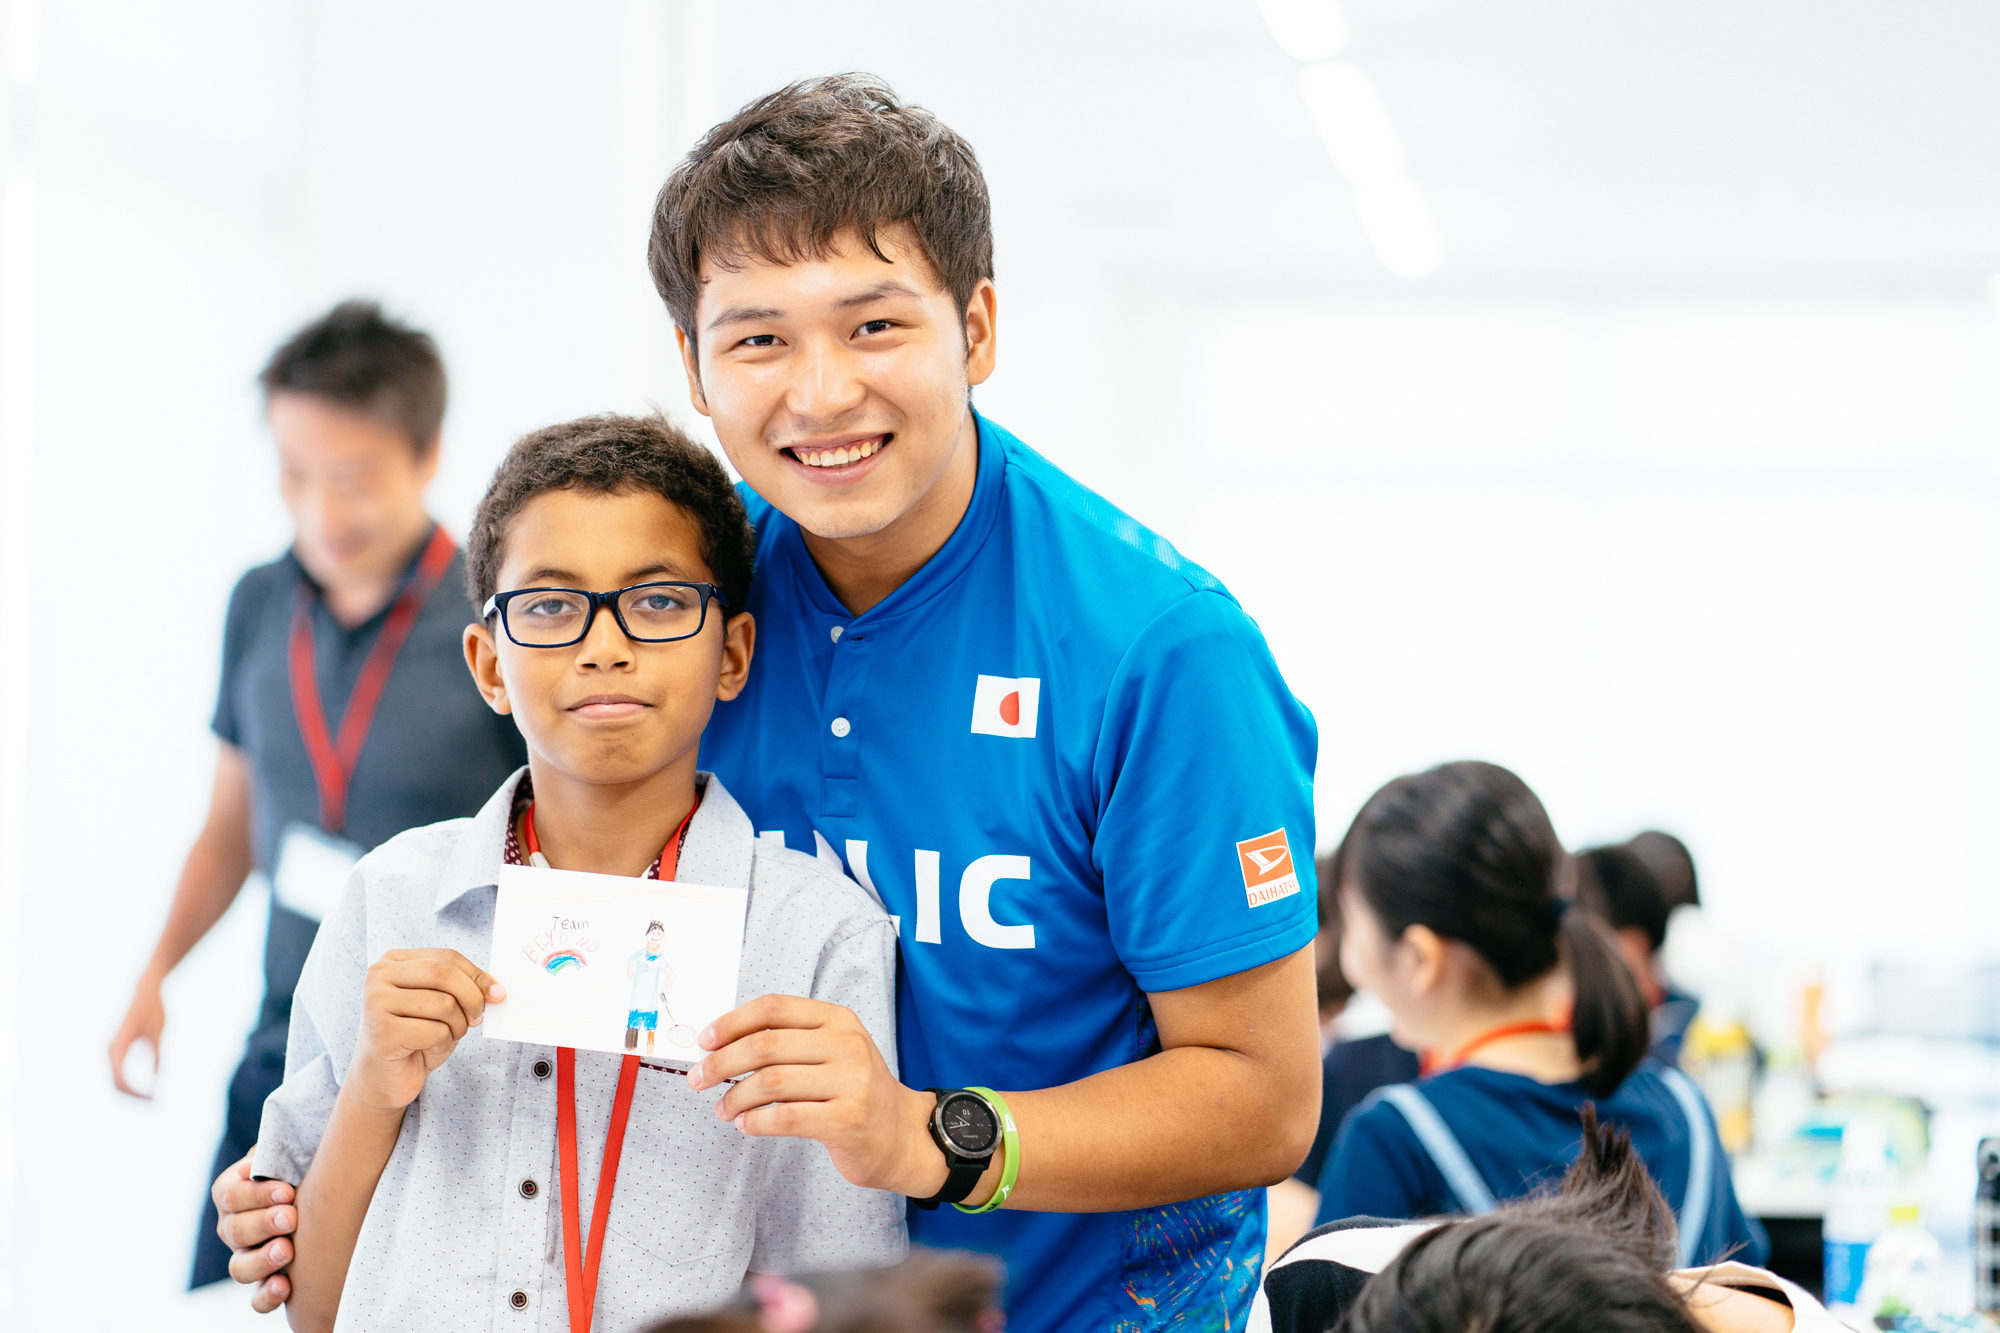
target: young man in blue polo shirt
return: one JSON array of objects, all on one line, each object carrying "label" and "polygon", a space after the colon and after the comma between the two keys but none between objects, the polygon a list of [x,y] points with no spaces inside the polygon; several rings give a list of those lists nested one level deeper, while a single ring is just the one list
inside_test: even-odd
[{"label": "young man in blue polo shirt", "polygon": [[[701,1085],[749,1074],[720,1104],[745,1132],[819,1138],[851,1180],[913,1196],[912,1240],[993,1250],[1008,1260],[1010,1327],[1026,1330],[1237,1326],[1253,1295],[1263,1243],[1262,1187],[1285,1178],[1311,1144],[1317,1100],[1311,782],[1317,737],[1253,624],[1217,580],[969,407],[995,362],[995,302],[985,187],[969,145],[878,83],[848,76],[782,89],[710,132],[661,192],[652,247],[652,272],[679,330],[693,397],[757,499],[763,670],[739,699],[716,710],[702,759],[740,789],[765,835],[842,862],[900,918],[903,1082],[892,1078],[850,1016],[804,1000],[760,1000],[705,1033]],[[938,1090],[974,1089],[1019,1136],[986,1159],[929,1122]],[[975,1216],[922,1203],[987,1204],[1005,1187],[1004,1211]]]},{"label": "young man in blue polo shirt", "polygon": [[[994,1251],[1007,1261],[1009,1328],[1024,1331],[1241,1327],[1255,1290],[1264,1242],[1263,1193],[1306,1155],[1317,1116],[1311,717],[1287,690],[1257,628],[1213,577],[970,408],[970,390],[995,367],[996,306],[986,185],[968,144],[869,78],[844,76],[792,86],[751,105],[706,136],[661,192],[652,247],[652,272],[679,330],[693,397],[744,480],[758,537],[759,670],[739,699],[717,708],[701,751],[768,838],[842,864],[898,918],[900,1081],[850,1012],[783,996],[750,1003],[704,1033],[695,1087],[747,1075],[718,1105],[747,1134],[817,1138],[849,1181],[910,1196],[913,1241]],[[223,1182],[227,1231],[239,1246],[261,1245],[290,1220],[245,1182]],[[269,1278],[288,1241],[232,1265],[244,1281]]]}]

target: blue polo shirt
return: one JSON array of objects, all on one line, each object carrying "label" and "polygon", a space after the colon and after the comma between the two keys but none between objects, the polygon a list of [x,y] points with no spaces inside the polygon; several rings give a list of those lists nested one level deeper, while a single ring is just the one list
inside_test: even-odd
[{"label": "blue polo shirt", "polygon": [[[758,534],[757,658],[745,693],[715,710],[700,761],[731,787],[764,836],[841,863],[898,918],[900,1071],[906,1085],[1035,1089],[1066,1084],[1161,1050],[1146,994],[1199,985],[1277,960],[1306,946],[1316,931],[1311,785],[1318,742],[1312,717],[1288,690],[1257,627],[1213,576],[999,428],[980,418],[977,484],[967,513],[943,548],[893,595],[855,618],[825,585],[795,523],[745,491]],[[1010,1328],[1018,1331],[1240,1327],[1255,1291],[1264,1240],[1263,1191],[1250,1189],[1157,1208],[1101,1214],[910,1212],[914,1241],[995,1252],[1008,1262]]]}]

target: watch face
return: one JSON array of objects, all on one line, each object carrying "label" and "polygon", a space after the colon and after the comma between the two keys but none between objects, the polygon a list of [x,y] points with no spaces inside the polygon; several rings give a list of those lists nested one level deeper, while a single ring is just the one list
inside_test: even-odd
[{"label": "watch face", "polygon": [[940,1126],[946,1137],[960,1153],[969,1156],[979,1156],[989,1154],[997,1142],[999,1127],[993,1111],[983,1099],[973,1094],[957,1093],[947,1097],[939,1112]]}]

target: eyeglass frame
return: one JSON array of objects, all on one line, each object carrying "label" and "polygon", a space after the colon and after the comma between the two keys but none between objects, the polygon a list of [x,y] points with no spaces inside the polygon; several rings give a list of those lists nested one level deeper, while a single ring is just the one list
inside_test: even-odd
[{"label": "eyeglass frame", "polygon": [[[518,646],[534,649],[554,649],[574,646],[588,638],[600,608],[609,610],[620,629],[631,641],[639,643],[672,643],[695,637],[705,628],[708,605],[711,600],[720,602],[727,614],[729,599],[718,586],[707,582],[681,581],[649,581],[604,592],[565,587],[543,586],[516,589],[491,594],[482,610],[482,622],[490,622],[497,614],[503,632],[509,641]],[[507,604],[520,595],[551,592],[570,593],[587,599],[589,610],[584,625],[576,638],[559,643],[525,643],[513,635],[506,611]],[[666,638],[651,638],[634,634],[626,623],[618,606],[618,599],[628,592],[651,587],[694,589],[701,597],[700,617],[694,631]]]}]

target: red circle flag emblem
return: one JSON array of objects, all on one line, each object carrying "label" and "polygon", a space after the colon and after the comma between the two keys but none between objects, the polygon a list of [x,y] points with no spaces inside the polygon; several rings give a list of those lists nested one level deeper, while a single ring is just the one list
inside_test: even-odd
[{"label": "red circle flag emblem", "polygon": [[1037,733],[1041,679],[1037,678],[1014,678],[980,675],[976,677],[975,694],[970,729],[972,734],[997,736],[1018,739],[1033,739]]}]

